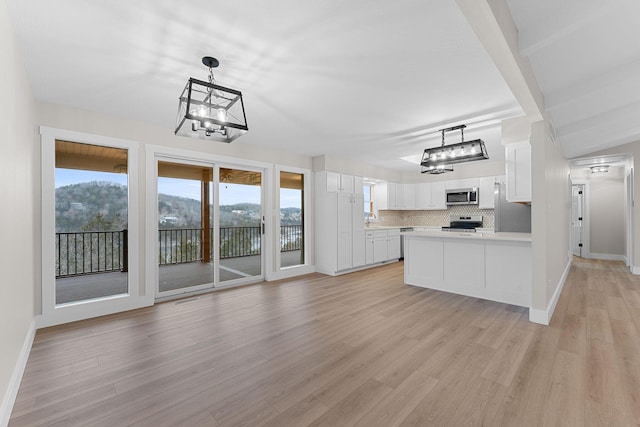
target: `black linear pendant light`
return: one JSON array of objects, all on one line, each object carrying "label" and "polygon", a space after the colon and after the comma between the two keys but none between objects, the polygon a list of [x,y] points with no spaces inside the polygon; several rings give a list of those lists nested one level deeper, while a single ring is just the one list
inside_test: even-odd
[{"label": "black linear pendant light", "polygon": [[[468,141],[464,141],[464,129],[467,126],[463,124],[449,128],[441,129],[442,137],[442,145],[439,147],[429,148],[424,150],[421,162],[422,169],[422,173],[436,174],[453,171],[452,164],[487,159],[489,158],[484,142],[480,139]],[[449,145],[445,145],[445,132],[455,131],[461,130],[461,142]]]}]

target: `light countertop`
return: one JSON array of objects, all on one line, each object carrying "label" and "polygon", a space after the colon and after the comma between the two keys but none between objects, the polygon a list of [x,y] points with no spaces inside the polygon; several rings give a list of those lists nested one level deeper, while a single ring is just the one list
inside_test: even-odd
[{"label": "light countertop", "polygon": [[531,242],[531,233],[505,232],[491,232],[487,231],[475,232],[457,232],[443,231],[436,229],[432,230],[416,231],[400,233],[405,236],[438,238],[459,239],[482,240],[505,241],[510,241]]}]

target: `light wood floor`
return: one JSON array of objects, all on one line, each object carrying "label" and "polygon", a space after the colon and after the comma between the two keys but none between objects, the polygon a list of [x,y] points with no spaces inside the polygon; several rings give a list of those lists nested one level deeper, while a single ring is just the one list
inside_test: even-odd
[{"label": "light wood floor", "polygon": [[572,425],[622,426],[640,424],[640,279],[627,273],[622,263],[576,259],[549,328],[528,322],[526,309],[402,285],[402,262],[334,278],[315,274],[294,280],[243,287],[117,315],[38,331],[9,426],[243,426],[404,426],[489,425],[493,426]]}]

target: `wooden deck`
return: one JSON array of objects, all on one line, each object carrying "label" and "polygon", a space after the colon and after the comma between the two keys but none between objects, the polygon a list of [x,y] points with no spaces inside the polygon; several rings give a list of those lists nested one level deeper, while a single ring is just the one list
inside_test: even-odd
[{"label": "wooden deck", "polygon": [[550,327],[529,323],[527,309],[404,285],[402,262],[337,277],[315,275],[224,290],[116,315],[38,330],[9,426],[333,426],[623,426],[640,424],[640,278],[629,273],[622,263],[576,259],[561,295]]},{"label": "wooden deck", "polygon": [[[56,279],[56,303],[61,304],[122,294],[127,293],[127,274],[119,272],[111,272]],[[159,273],[160,291],[174,290],[202,284],[213,283],[214,279],[213,263],[192,262],[192,263],[159,266]],[[221,260],[220,271],[220,281],[223,282],[244,277],[259,276],[261,272],[261,256],[249,256]],[[290,251],[281,253],[282,266],[298,265],[300,257],[300,251]]]}]

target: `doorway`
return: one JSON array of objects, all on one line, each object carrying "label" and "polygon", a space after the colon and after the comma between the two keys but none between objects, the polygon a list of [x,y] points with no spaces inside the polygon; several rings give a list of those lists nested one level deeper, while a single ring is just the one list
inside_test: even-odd
[{"label": "doorway", "polygon": [[585,210],[585,206],[584,202],[585,196],[585,184],[574,184],[572,186],[571,233],[571,249],[574,256],[583,257],[583,242],[584,230],[583,226],[585,222],[584,214]]}]

